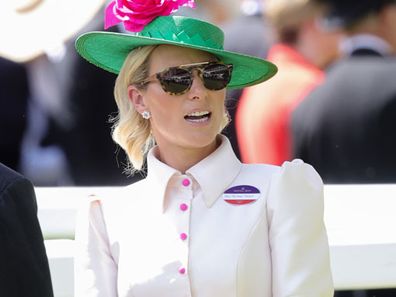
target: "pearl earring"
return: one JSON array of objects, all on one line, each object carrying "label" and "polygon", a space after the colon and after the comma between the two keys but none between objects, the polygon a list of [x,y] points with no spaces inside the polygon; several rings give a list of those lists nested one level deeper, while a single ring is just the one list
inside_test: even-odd
[{"label": "pearl earring", "polygon": [[148,111],[143,111],[141,114],[143,118],[147,120],[150,119],[151,115],[152,114]]}]

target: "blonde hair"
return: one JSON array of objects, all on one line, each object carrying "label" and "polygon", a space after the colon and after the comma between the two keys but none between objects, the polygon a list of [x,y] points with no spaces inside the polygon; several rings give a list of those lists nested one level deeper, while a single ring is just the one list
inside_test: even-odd
[{"label": "blonde hair", "polygon": [[113,119],[112,139],[122,147],[126,153],[131,164],[126,169],[132,173],[136,170],[141,170],[144,162],[144,157],[148,150],[153,146],[154,142],[151,135],[150,121],[143,119],[141,115],[137,112],[129,98],[128,91],[128,86],[141,82],[148,76],[149,66],[149,56],[157,46],[146,46],[137,48],[130,52],[125,61],[115,82],[114,95],[118,109],[118,113],[117,117]]},{"label": "blonde hair", "polygon": [[[133,85],[137,85],[148,77],[149,67],[149,58],[152,52],[158,46],[143,46],[130,52],[125,61],[116,80],[114,91],[114,95],[118,109],[118,115],[112,119],[113,123],[112,137],[115,142],[119,144],[126,153],[130,163],[125,170],[131,174],[138,170],[142,169],[145,157],[150,148],[154,146],[155,141],[151,134],[151,128],[150,121],[145,119],[137,112],[129,98],[128,91],[128,86]],[[230,118],[226,111],[220,129],[219,133],[229,124]]]}]

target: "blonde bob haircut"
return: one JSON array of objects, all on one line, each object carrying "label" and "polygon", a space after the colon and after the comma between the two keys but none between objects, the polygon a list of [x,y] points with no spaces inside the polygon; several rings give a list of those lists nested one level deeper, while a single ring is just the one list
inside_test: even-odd
[{"label": "blonde bob haircut", "polygon": [[[137,85],[149,76],[149,58],[151,54],[157,46],[145,46],[137,48],[130,52],[125,61],[115,82],[114,95],[118,109],[118,115],[112,119],[113,124],[112,135],[113,140],[120,145],[127,155],[130,163],[125,170],[132,174],[136,171],[142,169],[145,157],[150,148],[154,146],[155,142],[153,136],[152,138],[150,120],[145,119],[137,112],[129,98],[128,93],[128,86],[133,85]],[[221,127],[219,133],[225,128],[230,121],[229,114],[225,112]]]}]

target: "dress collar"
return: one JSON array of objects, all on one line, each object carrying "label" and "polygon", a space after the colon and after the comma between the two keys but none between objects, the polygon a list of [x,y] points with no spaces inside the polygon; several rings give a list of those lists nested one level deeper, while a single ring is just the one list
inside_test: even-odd
[{"label": "dress collar", "polygon": [[204,202],[208,208],[212,206],[220,195],[224,192],[240,172],[242,165],[233,152],[230,142],[225,136],[221,136],[221,144],[216,151],[195,165],[186,172],[195,178],[202,189]]},{"label": "dress collar", "polygon": [[[220,146],[211,154],[186,171],[186,174],[192,176],[197,182],[202,189],[203,197],[206,206],[209,208],[214,204],[217,199],[228,187],[240,172],[242,165],[235,155],[228,139],[224,135],[219,135],[221,142]],[[147,180],[153,182],[164,204],[165,191],[171,178],[175,175],[181,175],[182,173],[162,162],[156,157],[156,153],[159,147],[155,146],[149,152],[147,156],[147,165],[148,171]]]}]

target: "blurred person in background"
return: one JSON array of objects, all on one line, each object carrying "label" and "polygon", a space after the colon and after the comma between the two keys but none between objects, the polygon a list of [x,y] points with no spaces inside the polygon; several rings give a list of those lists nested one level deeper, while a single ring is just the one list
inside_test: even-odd
[{"label": "blurred person in background", "polygon": [[0,296],[5,297],[53,297],[53,292],[48,261],[44,244],[44,241],[37,216],[37,206],[36,199],[32,183],[20,174],[8,167],[0,163]]},{"label": "blurred person in background", "polygon": [[[293,156],[312,164],[317,168],[325,183],[396,183],[396,167],[396,86],[395,82],[396,68],[396,0],[319,0],[317,1],[328,6],[326,16],[320,23],[329,30],[343,30],[348,35],[339,43],[343,57],[330,68],[323,84],[313,91],[294,112],[292,121],[293,141]],[[389,297],[396,297],[396,288],[387,290],[372,290],[356,292],[340,292],[338,296]]]},{"label": "blurred person in background", "polygon": [[14,170],[19,170],[21,151],[21,144],[27,123],[27,110],[29,94],[29,89],[26,68],[22,65],[0,57],[0,162]]},{"label": "blurred person in background", "polygon": [[[21,0],[4,2],[0,11],[0,34],[2,42],[0,44],[0,56],[18,63],[23,63],[26,68],[29,94],[26,118],[27,122],[21,146],[21,157],[18,169],[36,185],[49,186],[71,184],[65,152],[59,145],[46,143],[45,142],[50,129],[50,122],[54,121],[64,128],[70,125],[71,115],[67,100],[67,91],[68,83],[71,79],[68,71],[72,65],[68,59],[68,54],[65,43],[74,34],[92,17],[96,2],[83,6],[75,1]],[[50,27],[49,23],[57,24]]]},{"label": "blurred person in background", "polygon": [[235,18],[239,15],[239,2],[242,0],[196,0],[197,5],[196,8],[192,10],[185,7],[181,7],[180,10],[175,13],[175,15],[179,15],[191,17],[196,18],[213,23],[220,27],[229,22]]},{"label": "blurred person in background", "polygon": [[[141,179],[144,171],[132,175],[124,173],[123,169],[127,163],[126,153],[110,138],[112,124],[110,118],[117,112],[117,107],[113,99],[113,95],[115,75],[106,71],[98,71],[96,67],[77,54],[73,58],[73,66],[70,70],[70,75],[73,79],[68,88],[68,102],[73,119],[71,125],[65,129],[53,122],[51,132],[48,140],[58,144],[63,148],[66,154],[72,178],[75,185],[93,186],[97,185],[108,186],[124,185]],[[80,32],[103,29],[103,11],[99,11],[95,16]],[[74,44],[71,40],[69,51],[75,55]],[[114,27],[112,31],[120,31],[120,28]],[[92,112],[93,105],[96,112]]]},{"label": "blurred person in background", "polygon": [[293,156],[315,165],[326,183],[396,183],[396,129],[396,59],[394,55],[396,51],[396,1],[388,0],[317,0],[329,6],[328,13],[321,23],[330,30],[342,29],[347,32],[347,37],[339,43],[343,56],[329,71],[325,82],[318,88],[294,111],[292,124],[293,136]]},{"label": "blurred person in background", "polygon": [[[269,25],[263,13],[263,0],[239,0],[238,4],[240,8],[239,14],[235,17],[222,24],[221,27],[227,37],[224,44],[224,49],[263,58],[267,56],[268,50],[273,41],[273,33],[272,26]],[[234,121],[238,103],[243,89],[227,90],[226,101],[226,107],[232,120],[229,125],[225,128],[223,132],[229,139],[237,157],[240,159],[240,155],[236,132],[235,121]]]},{"label": "blurred person in background", "polygon": [[[28,106],[20,109],[18,113],[13,113],[10,108],[0,110],[8,114],[2,120],[9,118],[21,121],[19,114],[25,112],[23,120],[27,122],[24,127],[22,143],[14,144],[21,147],[2,155],[2,161],[11,152],[15,154],[21,150],[21,160],[17,168],[37,186],[78,185],[122,185],[130,182],[131,178],[123,173],[122,165],[127,158],[114,142],[106,136],[111,134],[111,123],[109,123],[109,114],[116,111],[116,104],[107,98],[112,97],[114,77],[105,72],[92,71],[92,67],[75,54],[73,36],[84,31],[102,27],[103,21],[103,12],[97,13],[106,1],[100,0],[85,2],[81,5],[80,1],[21,0],[6,2],[0,13],[0,35],[2,39],[0,46],[0,55],[21,64],[21,68],[26,69],[25,80],[28,90]],[[15,105],[18,101],[8,97],[9,107]],[[4,125],[0,129],[8,129],[3,135],[10,132],[9,125]],[[3,142],[16,138],[17,132],[12,137],[4,138]],[[95,105],[95,113],[85,111]],[[13,23],[12,31],[7,25]],[[5,96],[1,96],[1,101],[6,100]],[[11,89],[12,84],[3,90]],[[15,36],[24,36],[24,38],[15,38]],[[21,86],[19,93],[24,90]]]},{"label": "blurred person in background", "polygon": [[30,92],[27,114],[27,126],[24,132],[21,150],[21,158],[20,171],[27,177],[37,186],[53,186],[68,185],[72,184],[66,154],[61,146],[48,140],[53,122],[64,129],[70,124],[71,116],[67,100],[67,88],[62,79],[70,77],[66,68],[62,68],[61,62],[64,58],[46,54],[42,54],[24,63],[28,74],[29,94]]},{"label": "blurred person in background", "polygon": [[248,163],[265,163],[279,165],[287,160],[291,160],[291,134],[289,130],[290,115],[295,107],[314,87],[322,82],[324,76],[323,69],[333,62],[338,54],[338,41],[341,34],[323,31],[317,21],[323,14],[323,6],[311,0],[306,1],[296,0],[265,0],[264,5],[265,16],[269,23],[274,29],[277,42],[269,50],[268,59],[278,66],[279,71],[276,77],[267,83],[255,85],[244,90],[239,103],[236,116],[236,126],[239,146],[242,160]]}]

